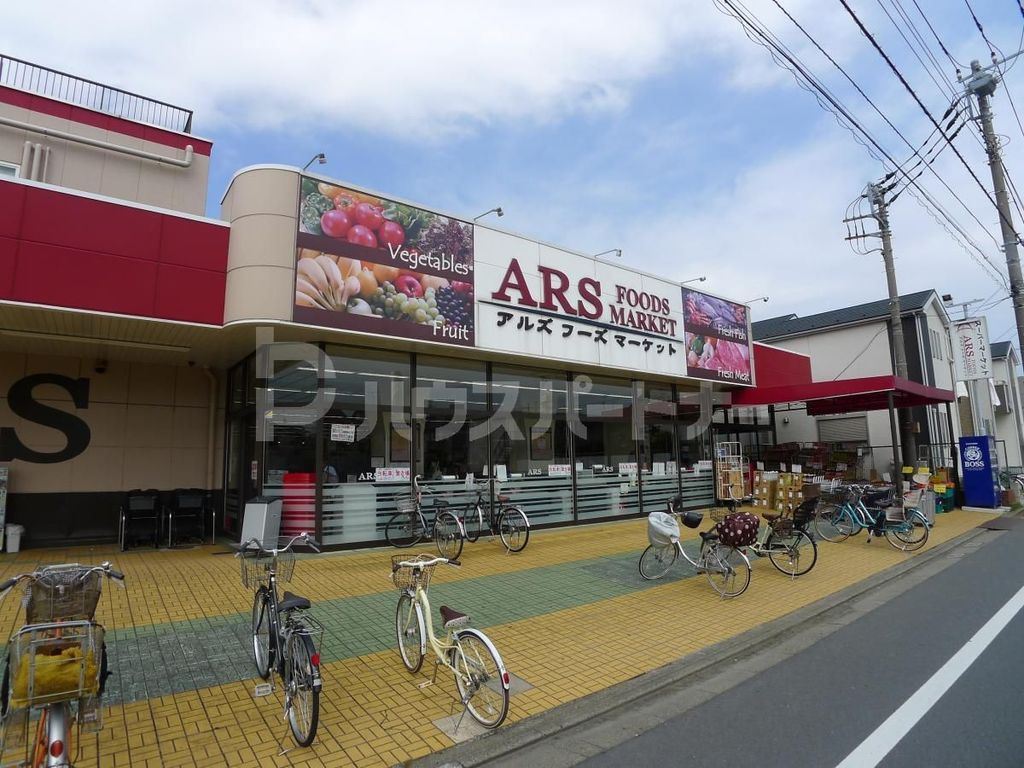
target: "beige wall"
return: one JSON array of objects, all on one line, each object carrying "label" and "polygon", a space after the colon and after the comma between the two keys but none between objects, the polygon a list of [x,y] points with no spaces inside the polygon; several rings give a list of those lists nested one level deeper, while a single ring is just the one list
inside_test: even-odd
[{"label": "beige wall", "polygon": [[[205,215],[209,165],[209,157],[194,153],[191,166],[182,168],[95,147],[65,139],[50,137],[0,124],[0,162],[21,165],[26,141],[51,148],[45,177],[36,180],[73,189],[197,215]],[[56,130],[177,159],[184,159],[185,151],[7,104],[0,103],[0,116],[43,128]],[[23,169],[20,176],[28,178],[28,169]]]},{"label": "beige wall", "polygon": [[17,460],[11,463],[11,493],[124,491],[136,488],[174,489],[180,487],[206,487],[208,453],[213,449],[215,461],[213,488],[222,486],[223,420],[222,377],[216,381],[217,402],[214,445],[208,445],[208,409],[210,381],[202,368],[110,361],[104,374],[95,372],[92,358],[24,355],[0,352],[0,427],[13,427],[20,441],[35,451],[55,452],[65,447],[64,433],[15,416],[10,409],[7,398],[10,385],[24,376],[37,373],[53,373],[89,380],[89,404],[87,409],[76,409],[67,392],[58,386],[42,385],[34,389],[34,399],[53,407],[73,413],[89,425],[92,439],[83,454],[58,464],[38,464]]},{"label": "beige wall", "polygon": [[269,168],[255,168],[241,171],[232,181],[222,203],[222,218],[231,223],[224,317],[225,323],[254,319],[291,320],[295,296],[295,263],[299,183],[298,172]]}]

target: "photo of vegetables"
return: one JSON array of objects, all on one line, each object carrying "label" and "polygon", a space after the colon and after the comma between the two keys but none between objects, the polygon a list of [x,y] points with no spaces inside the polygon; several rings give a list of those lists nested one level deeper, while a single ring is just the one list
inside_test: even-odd
[{"label": "photo of vegetables", "polygon": [[420,254],[432,254],[440,258],[447,257],[453,265],[460,265],[468,274],[473,268],[473,230],[470,224],[427,211],[307,177],[302,177],[300,191],[299,232],[329,238],[337,242],[380,251],[389,256],[393,249],[404,249]]},{"label": "photo of vegetables", "polygon": [[295,321],[358,331],[472,346],[475,342],[472,226],[459,221],[303,176],[300,201],[294,313]]},{"label": "photo of vegetables", "polygon": [[719,298],[683,287],[684,323],[686,329],[746,343],[748,339],[748,309],[745,305],[733,303]]}]

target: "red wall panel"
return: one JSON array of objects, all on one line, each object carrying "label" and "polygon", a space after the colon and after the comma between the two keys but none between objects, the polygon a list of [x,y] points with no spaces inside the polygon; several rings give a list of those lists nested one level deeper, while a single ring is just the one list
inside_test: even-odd
[{"label": "red wall panel", "polygon": [[798,385],[811,383],[811,366],[809,357],[783,349],[755,343],[753,351],[756,375],[756,382],[757,388],[761,388],[788,385]]},{"label": "red wall panel", "polygon": [[218,224],[13,182],[0,181],[0,299],[182,321],[218,324],[222,323],[229,228]]},{"label": "red wall panel", "polygon": [[14,293],[19,301],[147,316],[151,316],[154,303],[157,264],[151,261],[34,242],[21,241],[15,272]]}]

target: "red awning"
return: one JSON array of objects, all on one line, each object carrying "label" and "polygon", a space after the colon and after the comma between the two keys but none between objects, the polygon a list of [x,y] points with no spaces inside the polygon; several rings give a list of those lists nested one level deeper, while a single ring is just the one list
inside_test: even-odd
[{"label": "red awning", "polygon": [[799,402],[807,403],[807,412],[812,415],[823,415],[884,409],[888,408],[888,398],[891,393],[895,408],[903,408],[955,401],[955,395],[953,391],[927,386],[894,376],[890,375],[803,384],[760,387],[732,392],[732,406],[750,406]]}]

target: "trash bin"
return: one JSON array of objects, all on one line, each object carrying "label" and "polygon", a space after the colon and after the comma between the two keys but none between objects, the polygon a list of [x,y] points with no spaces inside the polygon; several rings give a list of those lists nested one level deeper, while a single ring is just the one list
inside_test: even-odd
[{"label": "trash bin", "polygon": [[20,551],[20,543],[21,537],[24,532],[24,526],[13,524],[9,524],[5,526],[6,546],[7,553],[16,553]]}]

